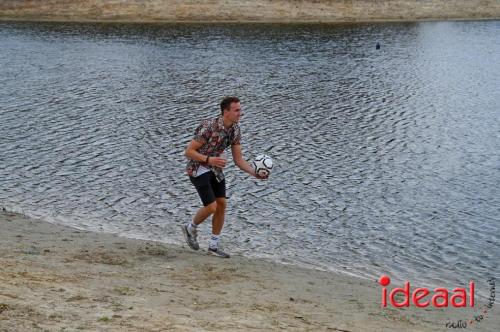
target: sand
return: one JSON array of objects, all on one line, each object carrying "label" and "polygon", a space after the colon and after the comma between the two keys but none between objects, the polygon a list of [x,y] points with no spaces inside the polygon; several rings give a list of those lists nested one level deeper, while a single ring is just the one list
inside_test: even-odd
[{"label": "sand", "polygon": [[21,0],[1,0],[0,5],[0,20],[62,21],[79,22],[192,22],[217,23],[230,22],[234,23],[243,22],[262,23],[266,22],[283,23],[329,23],[436,20],[467,19],[498,19],[500,15],[500,3],[496,0],[421,0],[417,1],[413,0],[303,0],[299,1],[279,0],[203,0],[189,1],[167,0],[115,0],[111,1],[95,0],[59,0],[43,1]]},{"label": "sand", "polygon": [[[449,322],[472,318],[478,309],[394,308],[380,308],[381,288],[375,280],[367,280],[346,275],[308,269],[238,256],[226,259],[209,256],[202,250],[195,252],[187,248],[84,231],[27,218],[21,215],[0,211],[0,331],[279,331],[436,331],[453,330],[444,325]],[[468,330],[481,331],[495,331],[499,324],[498,308],[494,306],[480,322],[469,326]]]}]

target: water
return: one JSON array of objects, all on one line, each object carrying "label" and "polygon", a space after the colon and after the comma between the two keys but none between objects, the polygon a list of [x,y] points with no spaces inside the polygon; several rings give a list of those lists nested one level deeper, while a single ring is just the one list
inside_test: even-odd
[{"label": "water", "polygon": [[[424,285],[463,286],[472,278],[485,293],[487,276],[499,276],[500,248],[500,88],[500,21],[329,26],[321,25],[149,25],[0,23],[0,108],[1,126],[0,203],[3,207],[54,222],[82,228],[172,243],[181,243],[180,224],[189,220],[200,202],[185,173],[183,151],[200,120],[218,115],[218,104],[224,95],[239,95],[245,114],[241,121],[243,150],[247,160],[263,152],[273,157],[276,165],[270,180],[262,183],[243,174],[231,162],[226,171],[229,199],[223,243],[230,252],[374,278],[388,272],[392,278]],[[205,245],[210,229],[208,222],[202,226],[201,246]]]}]

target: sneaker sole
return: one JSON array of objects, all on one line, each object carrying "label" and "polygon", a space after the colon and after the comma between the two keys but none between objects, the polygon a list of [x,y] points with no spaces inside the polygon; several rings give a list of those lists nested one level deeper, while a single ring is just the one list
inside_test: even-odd
[{"label": "sneaker sole", "polygon": [[197,247],[192,245],[189,240],[188,237],[189,237],[187,231],[186,226],[182,225],[181,224],[181,229],[182,229],[185,240],[189,247],[194,250],[199,250],[199,246]]},{"label": "sneaker sole", "polygon": [[224,256],[219,255],[209,250],[207,251],[207,255],[209,255],[221,258],[230,258],[230,255]]}]

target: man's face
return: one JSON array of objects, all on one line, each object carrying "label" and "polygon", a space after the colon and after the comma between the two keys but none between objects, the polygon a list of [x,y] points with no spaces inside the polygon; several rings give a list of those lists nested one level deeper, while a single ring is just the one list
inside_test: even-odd
[{"label": "man's face", "polygon": [[225,114],[231,122],[236,123],[238,123],[242,114],[241,109],[240,102],[234,102],[230,104],[230,106],[229,110],[227,110],[226,109]]}]

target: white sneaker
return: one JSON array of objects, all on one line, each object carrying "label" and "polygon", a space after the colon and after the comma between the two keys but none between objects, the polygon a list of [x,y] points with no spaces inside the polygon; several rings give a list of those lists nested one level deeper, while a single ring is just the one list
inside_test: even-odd
[{"label": "white sneaker", "polygon": [[181,226],[184,236],[185,240],[191,249],[195,250],[199,250],[199,245],[197,241],[197,230],[193,228],[190,230],[188,226],[189,225],[183,225]]},{"label": "white sneaker", "polygon": [[215,248],[215,249],[209,247],[207,253],[210,255],[212,255],[223,258],[230,258],[230,255],[226,253],[219,248]]}]

